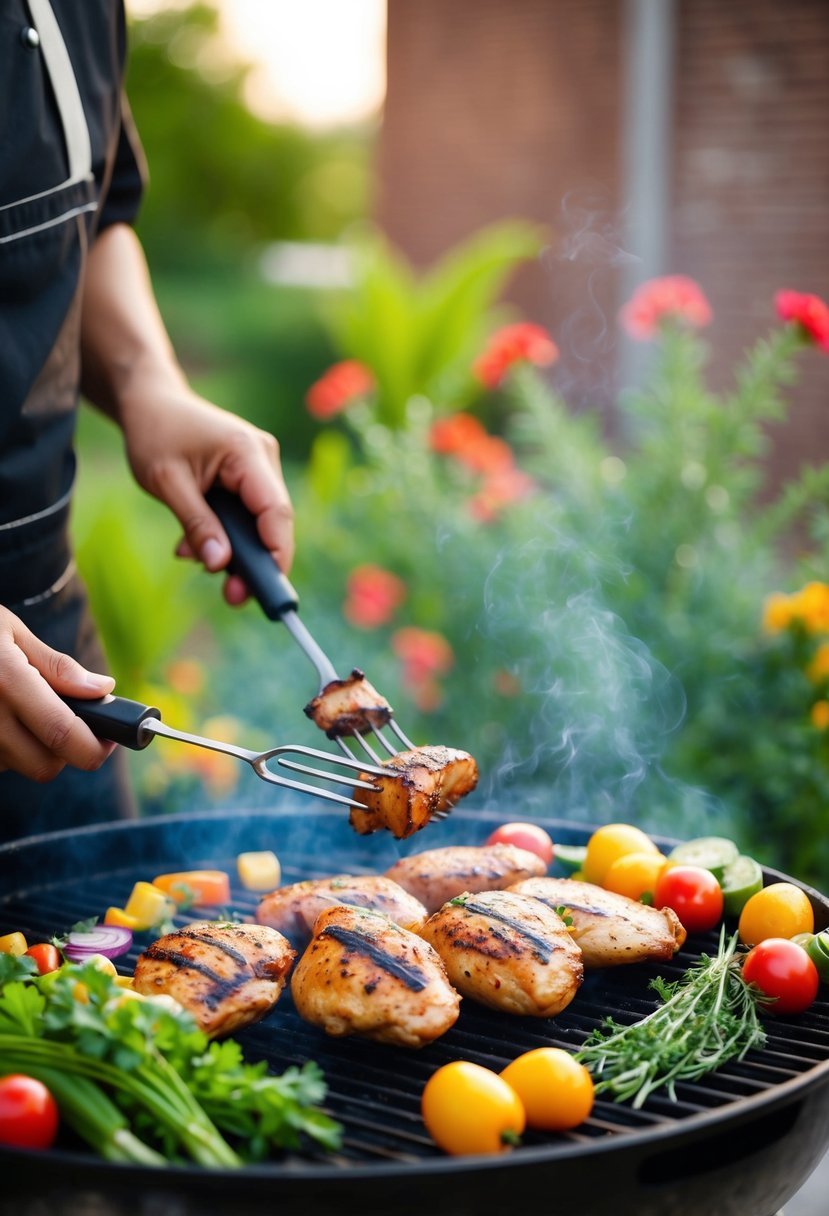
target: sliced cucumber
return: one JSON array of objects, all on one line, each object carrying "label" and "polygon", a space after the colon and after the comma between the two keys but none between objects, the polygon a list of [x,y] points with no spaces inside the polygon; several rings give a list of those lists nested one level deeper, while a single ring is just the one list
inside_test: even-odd
[{"label": "sliced cucumber", "polygon": [[586,846],[578,845],[563,845],[554,843],[554,862],[558,862],[568,875],[582,869],[586,855]]},{"label": "sliced cucumber", "polygon": [[708,836],[690,840],[676,846],[669,855],[669,860],[677,864],[698,866],[709,870],[720,880],[726,868],[738,859],[739,851],[735,842],[727,838],[716,836]]},{"label": "sliced cucumber", "polygon": [[761,867],[757,861],[747,855],[739,855],[735,860],[725,867],[720,881],[723,892],[724,913],[729,916],[738,917],[750,897],[760,891],[763,886],[763,876]]}]

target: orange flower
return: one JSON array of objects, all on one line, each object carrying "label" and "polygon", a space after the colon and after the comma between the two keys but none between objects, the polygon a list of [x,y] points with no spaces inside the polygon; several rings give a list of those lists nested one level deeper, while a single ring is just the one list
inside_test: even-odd
[{"label": "orange flower", "polygon": [[387,623],[406,598],[406,586],[397,576],[375,565],[368,564],[354,568],[347,579],[347,596],[343,609],[344,614],[350,623],[358,627],[368,629],[376,628]]},{"label": "orange flower", "polygon": [[711,321],[712,312],[706,297],[697,283],[686,276],[676,275],[652,279],[640,285],[620,313],[622,325],[631,337],[638,340],[649,340],[655,336],[662,321],[667,318],[672,318],[695,328],[705,326]]},{"label": "orange flower", "polygon": [[829,680],[829,643],[822,643],[817,649],[813,657],[806,670],[806,674],[810,681],[816,684]]},{"label": "orange flower", "polygon": [[793,613],[790,597],[780,592],[775,592],[766,598],[763,608],[763,630],[770,634],[779,633],[789,627],[793,619]]},{"label": "orange flower", "polygon": [[431,450],[441,454],[454,455],[464,450],[468,446],[488,437],[487,433],[481,422],[475,417],[462,411],[435,420],[431,427],[429,438]]},{"label": "orange flower", "polygon": [[807,584],[791,598],[793,612],[795,617],[809,633],[829,633],[829,585],[821,582],[814,581]]},{"label": "orange flower", "polygon": [[506,505],[525,498],[533,492],[536,487],[534,479],[528,474],[514,466],[507,469],[497,471],[486,478],[482,486],[469,501],[468,506],[472,516],[482,522],[491,522]]},{"label": "orange flower", "polygon": [[316,418],[325,419],[334,416],[356,400],[367,395],[375,386],[374,376],[365,365],[355,360],[346,360],[333,365],[307,390],[306,403],[309,413]]},{"label": "orange flower", "polygon": [[500,384],[509,368],[517,363],[528,362],[538,366],[546,366],[555,362],[559,354],[557,346],[544,328],[532,323],[522,322],[503,327],[491,335],[483,352],[473,364],[473,374],[485,388],[493,389]]},{"label": "orange flower", "polygon": [[811,722],[816,729],[823,731],[829,728],[829,701],[823,700],[819,700],[813,704],[810,713]]},{"label": "orange flower", "polygon": [[788,290],[782,290],[775,295],[775,303],[778,316],[784,321],[791,322],[799,326],[805,338],[824,350],[829,351],[829,307],[822,299],[815,295]]},{"label": "orange flower", "polygon": [[414,627],[403,627],[392,636],[392,649],[402,662],[404,683],[408,688],[418,708],[426,713],[437,709],[443,697],[436,677],[446,673],[454,664],[454,654],[448,641],[439,633]]}]

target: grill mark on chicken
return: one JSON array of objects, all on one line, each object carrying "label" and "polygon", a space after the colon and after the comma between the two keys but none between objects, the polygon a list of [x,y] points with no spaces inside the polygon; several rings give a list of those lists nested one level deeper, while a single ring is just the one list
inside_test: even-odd
[{"label": "grill mark on chicken", "polygon": [[[241,971],[227,978],[223,978],[205,964],[199,962],[180,952],[160,947],[154,943],[144,953],[145,958],[155,961],[165,961],[180,969],[188,969],[198,972],[211,982],[213,990],[204,995],[204,1002],[212,1007],[235,990],[246,977]],[[211,939],[204,939],[211,945],[215,944]]]},{"label": "grill mark on chicken", "polygon": [[426,988],[428,982],[421,969],[389,954],[372,939],[356,930],[329,924],[320,932],[319,937],[330,937],[349,949],[362,954],[395,978],[399,979],[412,991],[420,991]]},{"label": "grill mark on chicken", "polygon": [[[536,934],[520,921],[488,906],[471,900],[465,900],[462,905],[470,912],[504,924],[515,931],[533,946],[533,952],[541,962],[548,962],[557,948],[553,944]],[[497,936],[501,936],[493,928],[492,932]],[[505,943],[510,939],[504,938]]]},{"label": "grill mark on chicken", "polygon": [[187,939],[201,942],[224,953],[242,966],[248,965],[248,961],[245,955],[227,943],[205,934],[199,933],[186,928],[179,930],[178,935]]}]

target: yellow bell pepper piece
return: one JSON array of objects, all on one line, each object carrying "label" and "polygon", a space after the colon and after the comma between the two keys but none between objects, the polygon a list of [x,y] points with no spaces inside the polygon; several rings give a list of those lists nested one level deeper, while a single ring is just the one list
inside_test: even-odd
[{"label": "yellow bell pepper piece", "polygon": [[28,946],[25,936],[21,932],[17,931],[0,937],[0,952],[11,954],[16,956],[20,956],[26,953]]},{"label": "yellow bell pepper piece", "polygon": [[124,908],[125,914],[136,919],[136,926],[130,926],[139,929],[149,929],[175,912],[175,902],[155,885],[144,881],[140,881],[135,884]]},{"label": "yellow bell pepper piece", "polygon": [[127,928],[134,931],[138,931],[146,927],[140,924],[138,918],[129,914],[122,908],[111,906],[106,911],[103,924],[110,926],[117,926]]},{"label": "yellow bell pepper piece", "polygon": [[279,860],[272,851],[242,852],[237,856],[237,869],[241,885],[248,890],[260,892],[271,891],[275,889],[280,885],[281,877],[281,868]]}]

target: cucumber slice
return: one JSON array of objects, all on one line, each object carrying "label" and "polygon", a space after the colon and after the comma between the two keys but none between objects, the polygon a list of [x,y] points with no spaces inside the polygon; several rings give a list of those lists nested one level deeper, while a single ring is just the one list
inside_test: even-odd
[{"label": "cucumber slice", "polygon": [[578,845],[562,845],[555,842],[553,861],[559,863],[568,875],[582,869],[586,855],[586,846]]},{"label": "cucumber slice", "polygon": [[677,864],[698,866],[709,870],[720,880],[726,868],[738,859],[739,851],[735,842],[727,838],[716,836],[709,836],[694,839],[678,845],[669,853],[669,860]]},{"label": "cucumber slice", "polygon": [[750,897],[760,891],[763,886],[762,870],[758,862],[746,855],[739,855],[736,860],[725,867],[720,881],[723,892],[724,913],[729,916],[738,917]]}]

